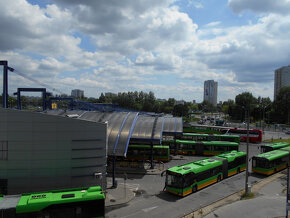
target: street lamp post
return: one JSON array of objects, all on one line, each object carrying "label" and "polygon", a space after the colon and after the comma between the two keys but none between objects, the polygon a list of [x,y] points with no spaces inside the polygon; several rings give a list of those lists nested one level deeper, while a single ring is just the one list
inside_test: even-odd
[{"label": "street lamp post", "polygon": [[265,116],[265,109],[270,105],[272,104],[270,102],[269,104],[263,107],[263,121],[262,130],[264,134],[264,130]]},{"label": "street lamp post", "polygon": [[246,154],[246,170],[245,185],[245,196],[249,194],[248,178],[249,160],[249,108],[246,109],[247,113],[247,137],[246,141],[247,139]]}]

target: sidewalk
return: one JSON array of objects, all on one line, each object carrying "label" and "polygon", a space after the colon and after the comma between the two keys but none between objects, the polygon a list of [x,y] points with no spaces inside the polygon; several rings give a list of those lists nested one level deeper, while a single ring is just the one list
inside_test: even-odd
[{"label": "sidewalk", "polygon": [[281,217],[285,216],[286,210],[286,197],[284,192],[286,183],[282,185],[281,180],[282,176],[284,179],[286,175],[285,170],[281,172],[268,177],[253,185],[251,191],[251,192],[255,194],[255,197],[247,200],[241,200],[241,195],[244,190],[241,190],[225,198],[211,204],[203,207],[183,217],[185,218],[189,218],[193,217],[197,218],[202,217],[208,218],[225,217],[248,217],[246,218],[255,217]]},{"label": "sidewalk", "polygon": [[124,183],[119,183],[117,186],[117,188],[112,188],[112,183],[108,181],[106,193],[105,206],[107,207],[111,207],[120,205],[125,204],[132,200],[134,198],[139,186],[137,184],[135,187],[132,185]]},{"label": "sidewalk", "polygon": [[[139,187],[139,184],[129,184],[125,182],[127,181],[121,178],[117,178],[117,186],[116,188],[112,188],[112,181],[108,181],[107,183],[106,196],[105,204],[106,208],[108,208],[125,204],[134,199]],[[147,166],[147,167],[141,169],[129,167],[118,168],[117,173],[117,175],[124,175],[124,177],[128,177],[126,176],[130,174],[155,175],[160,175],[164,171],[164,167],[160,166],[155,167],[154,169],[149,169],[151,168]]]}]

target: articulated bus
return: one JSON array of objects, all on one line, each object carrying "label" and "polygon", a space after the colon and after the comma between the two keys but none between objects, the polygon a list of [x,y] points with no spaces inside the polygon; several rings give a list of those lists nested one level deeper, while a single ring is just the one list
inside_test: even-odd
[{"label": "articulated bus", "polygon": [[166,172],[165,190],[176,195],[181,196],[185,196],[219,181],[233,175],[245,170],[246,164],[246,153],[244,152],[233,151],[212,157],[203,159],[189,163],[173,167],[164,172]]},{"label": "articulated bus", "polygon": [[259,174],[268,175],[266,176],[271,175],[286,168],[288,166],[289,162],[290,151],[290,147],[284,147],[284,148],[277,150],[275,150],[260,154],[252,158],[252,171]]},{"label": "articulated bus", "polygon": [[176,150],[178,154],[183,155],[217,155],[225,152],[234,150],[238,151],[239,149],[239,143],[234,142],[218,141],[195,141],[179,140],[174,141],[176,142],[172,141],[167,142],[169,145],[170,149],[170,153],[175,153]]},{"label": "articulated bus", "polygon": [[[127,160],[150,160],[151,156],[151,145],[129,145],[126,158],[124,159]],[[154,145],[153,148],[153,158],[154,160],[166,162],[170,160],[170,157],[169,146],[163,145]]]},{"label": "articulated bus", "polygon": [[0,217],[19,218],[42,217],[48,218],[51,217],[55,218],[68,217],[73,217],[77,218],[84,217],[104,217],[105,203],[105,196],[102,191],[100,186],[96,186],[92,187],[84,188],[67,189],[44,192],[28,193],[29,194],[0,196]]},{"label": "articulated bus", "polygon": [[207,134],[189,133],[183,133],[183,135],[179,137],[181,138],[179,139],[185,140],[202,141],[226,141],[240,143],[240,137],[236,135],[225,135],[211,134]]},{"label": "articulated bus", "polygon": [[279,142],[277,143],[265,144],[261,146],[261,153],[269,152],[270,151],[279,149],[289,146],[290,144],[286,142]]}]

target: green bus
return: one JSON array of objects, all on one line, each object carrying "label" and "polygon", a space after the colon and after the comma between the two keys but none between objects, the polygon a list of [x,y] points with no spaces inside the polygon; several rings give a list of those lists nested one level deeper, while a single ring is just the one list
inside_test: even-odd
[{"label": "green bus", "polygon": [[288,167],[289,161],[290,147],[286,147],[278,150],[275,150],[260,154],[252,158],[252,171],[255,173],[266,175],[271,175]]},{"label": "green bus", "polygon": [[270,151],[279,149],[289,146],[290,144],[286,142],[277,142],[279,143],[274,143],[261,145],[261,153],[269,152]]},{"label": "green bus", "polygon": [[9,195],[0,197],[0,217],[7,217],[12,218],[14,217],[19,218],[42,217],[51,217],[55,218],[68,217],[104,217],[105,212],[105,196],[100,186],[94,186],[94,187],[66,189],[43,192],[30,193],[19,195]]},{"label": "green bus", "polygon": [[240,143],[240,136],[236,135],[224,135],[212,134],[208,134],[190,133],[183,133],[183,134],[180,138],[180,139],[185,140],[202,141],[224,141]]},{"label": "green bus", "polygon": [[211,126],[203,125],[191,125],[189,126],[184,126],[183,128],[183,132],[186,133],[198,133],[215,134],[223,134],[224,131],[226,131],[232,127]]},{"label": "green bus", "polygon": [[170,193],[180,196],[185,196],[192,193],[197,191],[221,180],[245,170],[246,162],[246,153],[244,152],[233,151],[227,153],[212,157],[203,159],[189,163],[173,167],[165,171],[166,173],[165,190]]},{"label": "green bus", "polygon": [[[151,156],[151,145],[129,145],[127,152],[127,155],[125,159],[126,160],[150,160]],[[154,160],[166,162],[170,160],[170,155],[169,146],[163,145],[154,145],[153,148],[153,158]]]},{"label": "green bus", "polygon": [[239,143],[234,142],[220,141],[201,141],[181,140],[175,140],[177,141],[172,140],[172,141],[167,142],[170,148],[170,153],[177,153],[181,155],[216,155],[229,151],[235,150],[239,151]]}]

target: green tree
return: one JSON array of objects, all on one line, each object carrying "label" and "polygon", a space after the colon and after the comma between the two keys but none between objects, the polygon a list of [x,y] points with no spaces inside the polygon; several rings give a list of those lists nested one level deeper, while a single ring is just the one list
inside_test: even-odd
[{"label": "green tree", "polygon": [[278,96],[277,94],[276,99],[274,103],[275,107],[274,108],[275,110],[280,116],[284,122],[282,123],[290,123],[290,86],[286,86],[288,87],[282,87],[279,91]]},{"label": "green tree", "polygon": [[188,116],[189,106],[190,105],[186,103],[184,104],[179,104],[174,106],[173,111],[173,115],[176,116],[182,117],[185,116],[185,117]]},{"label": "green tree", "polygon": [[239,112],[242,111],[241,116],[241,120],[245,120],[246,116],[245,113],[248,109],[250,115],[252,110],[253,111],[256,106],[255,106],[257,103],[257,99],[252,95],[253,94],[248,92],[244,92],[236,96],[235,101],[236,105],[235,110],[235,112]]},{"label": "green tree", "polygon": [[200,104],[198,104],[199,110],[200,110],[204,112],[214,112],[216,111],[216,107],[215,109],[214,105],[207,101],[204,101]]}]

